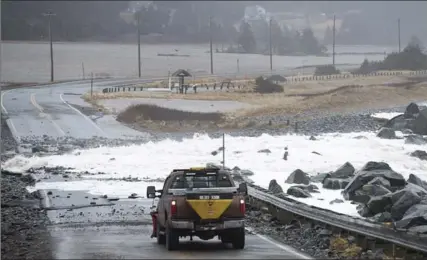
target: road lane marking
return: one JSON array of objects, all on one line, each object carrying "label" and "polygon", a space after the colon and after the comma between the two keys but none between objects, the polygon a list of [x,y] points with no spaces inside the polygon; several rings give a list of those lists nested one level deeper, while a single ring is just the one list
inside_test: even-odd
[{"label": "road lane marking", "polygon": [[12,135],[17,142],[18,144],[20,141],[20,137],[15,127],[15,126],[10,118],[6,120],[6,123],[9,123],[9,127],[11,131]]},{"label": "road lane marking", "polygon": [[41,112],[40,116],[46,116],[49,121],[53,124],[56,129],[61,135],[65,136],[65,132],[57,125],[49,114],[45,113],[43,107],[40,106],[37,102],[35,98],[35,93],[32,93],[30,96],[30,101],[33,105],[35,107]]},{"label": "road lane marking", "polygon": [[1,94],[1,100],[0,98],[1,103],[1,107],[3,111],[7,114],[9,113],[7,111],[3,104],[5,103],[3,103],[4,95],[8,92],[12,90],[5,90],[7,91],[3,91]]},{"label": "road lane marking", "polygon": [[63,98],[63,94],[60,94],[59,96],[62,102],[75,111],[89,122],[100,132],[106,137],[108,137],[108,135],[95,123],[89,118],[80,111],[71,105],[66,101]]},{"label": "road lane marking", "polygon": [[252,233],[256,236],[265,241],[279,248],[296,256],[300,258],[298,259],[313,259],[313,258],[304,253],[300,252],[292,247],[275,241],[267,237],[257,233],[252,229],[248,227],[244,228],[246,229]]}]

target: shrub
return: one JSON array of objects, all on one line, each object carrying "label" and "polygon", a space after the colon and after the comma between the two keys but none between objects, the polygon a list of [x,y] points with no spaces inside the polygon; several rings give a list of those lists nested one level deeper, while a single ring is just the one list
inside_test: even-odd
[{"label": "shrub", "polygon": [[256,85],[254,91],[258,93],[274,93],[283,92],[283,90],[282,86],[281,86],[263,78],[264,77],[260,76],[255,79],[255,83]]},{"label": "shrub", "polygon": [[339,70],[334,67],[336,66],[330,65],[321,65],[323,66],[318,66],[316,67],[314,75],[317,76],[325,75],[329,75],[340,74],[340,72]]}]

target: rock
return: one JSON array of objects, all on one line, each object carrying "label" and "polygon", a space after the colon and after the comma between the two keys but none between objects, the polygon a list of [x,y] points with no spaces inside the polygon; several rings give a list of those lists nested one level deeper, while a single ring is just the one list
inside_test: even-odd
[{"label": "rock", "polygon": [[268,190],[272,192],[274,194],[283,193],[283,189],[282,188],[277,182],[275,179],[272,179],[269,184]]},{"label": "rock", "polygon": [[242,170],[240,171],[241,175],[248,176],[253,176],[254,174],[252,171],[248,170]]},{"label": "rock", "polygon": [[408,121],[405,119],[403,114],[401,114],[387,121],[384,125],[384,127],[391,128],[396,131],[400,131],[404,129],[408,128]]},{"label": "rock", "polygon": [[270,153],[272,152],[268,149],[261,149],[263,150],[259,150],[258,153]]},{"label": "rock", "polygon": [[321,155],[321,154],[315,151],[312,151],[312,153],[317,155]]},{"label": "rock", "polygon": [[382,177],[377,177],[375,178],[367,183],[367,184],[374,185],[378,185],[383,187],[387,189],[388,190],[392,189],[391,188],[391,185],[389,181],[386,179]]},{"label": "rock", "polygon": [[324,180],[323,184],[323,188],[330,189],[334,190],[343,189],[350,183],[350,179],[342,179],[332,178],[328,178]]},{"label": "rock", "polygon": [[405,144],[407,144],[422,145],[427,144],[427,142],[422,136],[418,135],[413,135],[413,134],[405,137]]},{"label": "rock", "polygon": [[296,185],[292,187],[296,187],[306,191],[310,193],[319,193],[318,188],[316,185],[311,184],[309,185]]},{"label": "rock", "polygon": [[128,197],[128,198],[133,199],[139,198],[137,197],[139,196],[135,193],[133,193],[129,196]]},{"label": "rock", "polygon": [[47,194],[48,195],[52,195],[53,194],[52,191],[48,191]]},{"label": "rock", "polygon": [[427,225],[422,225],[418,226],[414,226],[408,229],[408,233],[409,232],[420,234],[427,234]]},{"label": "rock", "polygon": [[231,170],[236,171],[242,170],[237,166],[236,166]]},{"label": "rock", "polygon": [[414,103],[410,103],[406,108],[404,113],[404,117],[407,118],[414,118],[420,111],[418,105]]},{"label": "rock", "polygon": [[318,182],[323,183],[325,179],[332,177],[330,173],[320,173],[315,176],[310,177],[310,180],[313,182]]},{"label": "rock", "polygon": [[307,173],[306,173],[299,169],[297,169],[289,175],[290,176],[286,179],[285,183],[294,184],[309,184],[310,180],[310,178]]},{"label": "rock", "polygon": [[340,178],[345,179],[354,176],[355,169],[351,163],[347,162],[339,168],[337,170],[330,174],[331,178]]},{"label": "rock", "polygon": [[357,172],[355,177],[351,181],[345,188],[343,192],[344,198],[348,200],[353,194],[354,196],[355,191],[360,189],[364,185],[376,178],[381,177],[389,181],[392,188],[404,187],[406,183],[406,181],[402,175],[393,171],[387,163],[379,162],[369,162],[363,166],[361,170]]},{"label": "rock", "polygon": [[412,123],[410,129],[416,134],[423,135],[427,135],[427,108],[423,108],[425,109],[421,110],[415,119]]},{"label": "rock", "polygon": [[390,128],[382,127],[378,133],[377,132],[377,137],[384,139],[395,139],[397,138],[394,130]]},{"label": "rock", "polygon": [[391,209],[391,214],[393,219],[396,220],[400,220],[405,214],[408,209],[412,206],[421,202],[421,198],[419,194],[416,190],[411,187],[405,187],[405,189],[401,191],[396,192],[399,193],[399,197],[397,200],[397,194],[393,194],[392,201],[393,199],[393,205]]},{"label": "rock", "polygon": [[329,205],[330,203],[330,205],[338,203],[343,203],[344,201],[340,199],[335,199],[331,201],[330,201]]},{"label": "rock", "polygon": [[384,213],[379,213],[374,216],[373,219],[374,221],[383,223],[386,222],[391,222],[393,221],[392,218],[391,214],[388,212],[382,212]]},{"label": "rock", "polygon": [[421,160],[427,160],[427,152],[425,151],[419,150],[417,150],[413,152],[410,155],[410,156],[418,158]]},{"label": "rock", "polygon": [[407,182],[410,183],[411,183],[420,187],[426,190],[427,190],[427,183],[421,180],[420,178],[413,174],[410,174],[408,179]]},{"label": "rock", "polygon": [[311,197],[311,194],[308,192],[300,188],[293,186],[287,190],[287,194],[291,195],[298,198],[306,198]]},{"label": "rock", "polygon": [[363,139],[369,139],[365,136],[357,136],[353,138],[356,139],[360,139],[358,140]]},{"label": "rock", "polygon": [[212,150],[211,155],[216,156],[218,153],[218,151],[213,151]]},{"label": "rock", "polygon": [[332,235],[332,231],[331,231],[327,229],[322,229],[319,233],[319,235],[320,237],[325,236],[330,236]]},{"label": "rock", "polygon": [[390,211],[390,210],[392,206],[392,198],[391,200],[392,195],[390,194],[385,194],[387,195],[373,197],[367,202],[366,207],[366,211],[358,213],[364,213],[360,216],[367,217],[371,217],[379,213]]},{"label": "rock", "polygon": [[382,186],[374,184],[367,184],[363,186],[362,187],[362,188],[356,191],[355,191],[354,195],[350,196],[349,199],[356,202],[362,203],[366,203],[372,198],[370,197],[381,196],[392,193],[389,190]]},{"label": "rock", "polygon": [[423,204],[417,204],[419,205],[414,205],[409,208],[406,212],[401,220],[396,222],[396,227],[398,228],[402,228],[407,229],[416,226],[423,225],[427,225],[427,205]]},{"label": "rock", "polygon": [[317,140],[314,136],[310,136],[309,140]]},{"label": "rock", "polygon": [[413,131],[409,129],[404,129],[403,128],[402,133],[406,135],[410,135],[413,134]]}]

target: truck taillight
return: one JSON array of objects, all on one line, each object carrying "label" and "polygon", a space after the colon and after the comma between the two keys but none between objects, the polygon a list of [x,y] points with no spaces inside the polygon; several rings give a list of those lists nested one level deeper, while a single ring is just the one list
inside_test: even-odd
[{"label": "truck taillight", "polygon": [[245,214],[246,207],[245,206],[245,200],[241,199],[240,202],[240,212],[244,214]]},{"label": "truck taillight", "polygon": [[171,202],[171,215],[175,215],[177,212],[177,207],[176,202],[177,201],[173,200]]}]

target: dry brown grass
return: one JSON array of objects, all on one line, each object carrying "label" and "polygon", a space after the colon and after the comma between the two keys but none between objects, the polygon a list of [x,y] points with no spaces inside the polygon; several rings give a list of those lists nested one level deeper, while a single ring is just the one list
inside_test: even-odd
[{"label": "dry brown grass", "polygon": [[[389,105],[404,105],[414,100],[427,99],[427,82],[422,82],[410,87],[411,85],[405,77],[372,77],[312,82],[301,82],[297,84],[289,84],[285,86],[286,91],[282,93],[266,94],[261,94],[244,91],[220,92],[201,92],[197,94],[153,93],[143,92],[95,93],[92,102],[102,99],[130,97],[153,98],[180,99],[215,100],[231,100],[243,102],[254,106],[242,109],[227,113],[227,118],[234,120],[240,117],[253,116],[267,114],[297,114],[306,111],[314,110],[325,111],[345,112],[360,109],[369,108],[373,109],[378,108],[382,108]],[[359,85],[363,86],[338,90],[334,92],[326,94],[325,92],[330,92],[344,85]],[[407,86],[392,87],[383,85],[386,83],[403,83],[408,82]],[[305,97],[288,96],[297,94],[301,95],[314,94],[320,94],[319,96]],[[88,94],[84,98],[88,99]]]}]

